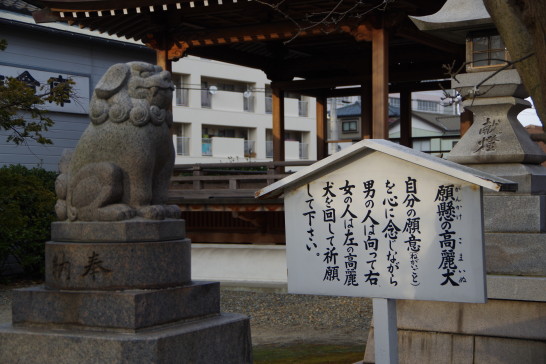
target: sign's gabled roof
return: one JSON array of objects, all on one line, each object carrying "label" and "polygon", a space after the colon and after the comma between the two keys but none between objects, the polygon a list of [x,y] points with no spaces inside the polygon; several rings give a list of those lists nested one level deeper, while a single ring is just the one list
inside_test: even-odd
[{"label": "sign's gabled roof", "polygon": [[383,139],[366,139],[354,144],[354,145],[317,162],[312,165],[266,187],[256,192],[255,198],[270,198],[277,197],[293,187],[298,185],[302,180],[309,180],[314,176],[319,175],[327,169],[335,168],[335,165],[355,156],[362,153],[366,153],[370,151],[378,151],[389,155],[426,168],[496,191],[517,191],[517,183],[465,166],[417,151]]}]

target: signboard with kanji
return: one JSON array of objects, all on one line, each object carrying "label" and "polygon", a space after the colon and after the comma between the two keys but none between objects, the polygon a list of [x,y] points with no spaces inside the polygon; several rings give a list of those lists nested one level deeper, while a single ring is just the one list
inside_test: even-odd
[{"label": "signboard with kanji", "polygon": [[433,300],[463,302],[485,302],[486,295],[482,209],[482,186],[494,189],[513,188],[511,182],[473,170],[384,141],[367,140],[353,146],[351,150],[340,156],[334,156],[298,173],[288,180],[261,192],[266,195],[280,190],[284,191],[288,276],[288,290],[292,293],[320,294],[403,299]]},{"label": "signboard with kanji", "polygon": [[50,111],[83,114],[87,114],[90,94],[89,87],[89,77],[56,73],[52,72],[27,68],[14,67],[10,66],[0,65],[0,82],[4,82],[8,77],[12,77],[24,82],[38,94],[43,94],[48,93],[50,89],[60,83],[65,82],[70,78],[74,83],[72,88],[74,96],[73,98],[68,98],[59,104],[51,103],[45,103],[42,107]]}]

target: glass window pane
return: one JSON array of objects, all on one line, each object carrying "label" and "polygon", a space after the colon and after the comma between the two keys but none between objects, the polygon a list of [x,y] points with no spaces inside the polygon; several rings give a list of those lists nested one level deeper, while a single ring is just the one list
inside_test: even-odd
[{"label": "glass window pane", "polygon": [[473,56],[473,66],[476,67],[487,66],[489,63],[488,57],[488,53],[475,53]]},{"label": "glass window pane", "polygon": [[491,52],[491,65],[493,65],[505,63],[505,53],[506,52],[502,51]]},{"label": "glass window pane", "polygon": [[491,48],[492,49],[504,49],[504,45],[500,36],[501,35],[490,36]]},{"label": "glass window pane", "polygon": [[479,51],[484,51],[488,49],[489,47],[489,41],[488,43],[489,38],[487,37],[478,37],[473,39],[473,50],[474,52]]}]

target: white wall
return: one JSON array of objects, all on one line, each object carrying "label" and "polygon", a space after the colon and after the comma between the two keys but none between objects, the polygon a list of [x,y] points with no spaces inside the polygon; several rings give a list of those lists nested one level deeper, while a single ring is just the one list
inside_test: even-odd
[{"label": "white wall", "polygon": [[227,244],[192,244],[192,251],[191,274],[193,280],[202,280],[226,282],[249,283],[259,283],[264,284],[268,283],[287,284],[286,247],[277,245],[249,245]]},{"label": "white wall", "polygon": [[244,158],[244,139],[238,138],[212,137],[212,156],[219,158]]},{"label": "white wall", "polygon": [[[32,73],[36,71],[51,74],[66,74],[78,76],[88,81],[88,90],[77,95],[77,103],[84,105],[89,104],[89,97],[98,81],[110,66],[117,63],[139,60],[149,62],[155,62],[155,54],[148,48],[131,43],[116,41],[111,37],[107,40],[102,37],[97,38],[90,36],[90,32],[56,23],[36,25],[32,17],[0,10],[0,36],[8,42],[7,50],[1,52],[0,65],[25,69]],[[48,113],[55,123],[44,135],[53,141],[53,145],[41,145],[30,140],[26,144],[17,146],[5,141],[8,134],[4,131],[0,132],[0,165],[9,164],[21,164],[31,168],[40,166],[50,170],[57,170],[60,157],[65,148],[74,148],[89,122],[88,115],[84,113],[65,112],[61,111]]]},{"label": "white wall", "polygon": [[[256,156],[251,159],[257,161],[267,161],[265,142],[266,129],[272,129],[272,115],[265,112],[265,88],[270,82],[262,71],[190,56],[173,63],[173,73],[187,74],[190,89],[188,92],[189,106],[173,106],[173,117],[175,122],[188,123],[192,126],[187,129],[190,133],[186,135],[191,138],[190,156],[177,156],[176,163],[189,163],[228,162],[225,158],[213,156],[205,158],[201,156],[202,125],[244,128],[249,129],[250,138],[255,141],[255,148]],[[309,159],[316,159],[316,122],[315,118],[316,110],[314,98],[308,98],[308,117],[299,117],[298,100],[285,98],[285,124],[288,129],[307,133],[309,142]],[[246,83],[253,85],[254,111],[248,112],[243,110],[243,98],[240,92],[217,91],[212,97],[212,105],[210,109],[201,107],[201,77],[228,80]]]}]

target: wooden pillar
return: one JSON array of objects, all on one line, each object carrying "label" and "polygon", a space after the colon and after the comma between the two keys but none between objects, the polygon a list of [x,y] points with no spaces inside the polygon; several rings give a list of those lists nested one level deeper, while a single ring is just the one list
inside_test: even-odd
[{"label": "wooden pillar", "polygon": [[361,121],[362,139],[372,139],[372,129],[373,124],[372,109],[372,87],[371,82],[367,82],[361,85]]},{"label": "wooden pillar", "polygon": [[412,148],[412,119],[411,96],[411,89],[403,88],[400,93],[400,125],[401,129],[400,133],[400,144]]},{"label": "wooden pillar", "polygon": [[372,92],[373,98],[372,115],[373,119],[372,132],[372,137],[376,139],[388,139],[388,100],[389,80],[388,73],[389,61],[388,50],[389,38],[387,30],[383,28],[377,29],[372,29]]},{"label": "wooden pillar", "polygon": [[285,119],[284,112],[284,91],[276,87],[272,87],[272,114],[273,124],[272,128],[273,140],[273,162],[281,161],[285,161],[285,150],[284,143],[285,127],[284,123]]},{"label": "wooden pillar", "polygon": [[323,96],[316,98],[316,131],[317,141],[316,139],[317,147],[317,160],[325,159],[328,155],[327,146],[327,98]]},{"label": "wooden pillar", "polygon": [[156,51],[156,65],[160,66],[165,70],[171,72],[172,72],[172,62],[168,57],[168,51],[166,50],[159,49],[157,50]]}]

